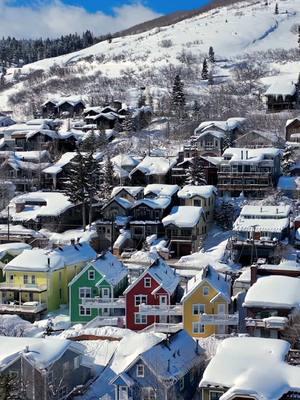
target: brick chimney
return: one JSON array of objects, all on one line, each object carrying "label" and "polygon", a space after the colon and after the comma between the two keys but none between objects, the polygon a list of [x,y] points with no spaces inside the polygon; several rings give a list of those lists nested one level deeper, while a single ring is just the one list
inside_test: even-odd
[{"label": "brick chimney", "polygon": [[25,202],[23,201],[19,201],[15,203],[15,209],[16,213],[19,213],[23,211],[25,207]]},{"label": "brick chimney", "polygon": [[257,280],[257,266],[258,265],[254,264],[250,267],[250,274],[251,278],[250,281],[251,287]]}]

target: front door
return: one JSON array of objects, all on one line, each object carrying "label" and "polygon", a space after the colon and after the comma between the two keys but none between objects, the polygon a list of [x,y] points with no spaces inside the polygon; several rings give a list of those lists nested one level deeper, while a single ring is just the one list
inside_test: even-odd
[{"label": "front door", "polygon": [[119,386],[119,400],[128,400],[128,387],[124,386]]},{"label": "front door", "polygon": [[[167,306],[168,300],[168,296],[166,295],[161,295],[159,298],[159,302],[161,307],[164,308]],[[168,316],[166,315],[161,315],[159,318],[159,322],[162,323],[167,323],[168,319]]]},{"label": "front door", "polygon": [[[218,304],[217,311],[219,315],[224,315],[226,310],[225,308],[225,304]],[[225,334],[226,331],[225,326],[226,325],[218,325],[217,328],[217,333],[220,334]]]}]

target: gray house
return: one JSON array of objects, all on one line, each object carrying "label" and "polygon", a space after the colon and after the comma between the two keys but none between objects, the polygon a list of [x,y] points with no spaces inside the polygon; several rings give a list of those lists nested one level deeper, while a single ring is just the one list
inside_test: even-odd
[{"label": "gray house", "polygon": [[204,351],[192,337],[185,330],[180,331],[166,338],[139,355],[129,366],[115,377],[110,383],[115,386],[115,400],[158,400],[162,399],[167,400],[189,400],[193,397],[204,370]]},{"label": "gray house", "polygon": [[92,366],[84,362],[82,352],[82,345],[66,340],[52,338],[42,339],[44,338],[7,337],[1,336],[0,365],[0,397],[5,398],[15,392],[20,398],[46,400],[54,400],[65,399],[74,389],[78,390],[88,382],[92,376]]}]

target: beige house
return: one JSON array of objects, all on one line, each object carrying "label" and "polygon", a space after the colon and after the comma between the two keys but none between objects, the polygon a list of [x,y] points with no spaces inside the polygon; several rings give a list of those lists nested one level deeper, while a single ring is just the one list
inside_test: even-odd
[{"label": "beige house", "polygon": [[173,256],[178,257],[184,256],[198,251],[201,245],[203,237],[206,235],[207,229],[207,224],[204,211],[202,207],[188,206],[177,206],[172,208],[171,213],[162,220],[162,222],[165,228],[165,233],[170,242],[170,249]]},{"label": "beige house", "polygon": [[202,207],[204,212],[207,223],[210,223],[213,219],[214,215],[214,211],[217,193],[217,189],[212,185],[196,186],[190,185],[186,185],[177,194],[180,200],[180,204],[186,206]]}]

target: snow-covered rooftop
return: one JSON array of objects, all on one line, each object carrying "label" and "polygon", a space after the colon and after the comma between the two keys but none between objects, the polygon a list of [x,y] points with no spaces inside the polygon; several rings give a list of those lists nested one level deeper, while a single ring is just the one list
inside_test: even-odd
[{"label": "snow-covered rooftop", "polygon": [[22,356],[26,358],[28,362],[34,364],[37,368],[42,369],[47,368],[60,358],[69,348],[79,353],[82,353],[82,345],[66,340],[55,338],[30,338],[1,336],[0,361],[0,369],[4,369],[13,361]]},{"label": "snow-covered rooftop", "polygon": [[123,190],[127,191],[130,195],[134,197],[138,195],[144,188],[140,186],[117,186],[113,188],[111,194],[111,198],[117,197],[119,193]]},{"label": "snow-covered rooftop", "polygon": [[286,276],[275,275],[273,276],[268,276],[259,278],[256,283],[253,284],[248,291],[245,298],[244,305],[246,307],[281,308],[288,309],[300,306],[300,279],[298,278]]},{"label": "snow-covered rooftop", "polygon": [[111,252],[106,252],[105,254],[97,258],[92,264],[99,273],[101,273],[110,284],[115,285],[123,279],[128,273],[127,269],[122,262],[119,261],[117,257],[115,257]]},{"label": "snow-covered rooftop", "polygon": [[220,400],[228,400],[233,397],[244,396],[248,395],[258,400],[280,400],[284,394],[291,390],[300,391],[300,371],[299,367],[289,365],[285,362],[290,346],[288,342],[282,340],[251,337],[236,337],[223,340],[219,345],[216,354],[210,362],[205,371],[199,387],[216,386],[230,388],[225,394],[221,396]]},{"label": "snow-covered rooftop", "polygon": [[201,285],[206,282],[207,282],[220,294],[230,303],[230,282],[225,279],[223,275],[216,271],[211,265],[207,265],[201,272],[194,277],[188,281],[182,300],[183,301],[193,293],[195,289],[196,289]]},{"label": "snow-covered rooftop", "polygon": [[111,159],[112,162],[117,165],[123,168],[125,167],[132,168],[133,168],[138,165],[140,161],[136,158],[127,154],[119,154]]},{"label": "snow-covered rooftop", "polygon": [[253,217],[270,219],[275,218],[284,218],[288,217],[291,211],[291,207],[289,205],[267,206],[249,205],[245,205],[242,209],[240,214],[241,216],[247,218],[252,219],[255,218]]},{"label": "snow-covered rooftop", "polygon": [[161,157],[157,157],[147,156],[131,171],[130,175],[131,175],[137,171],[141,171],[143,174],[148,175],[166,175],[171,168],[176,164],[176,158],[174,157],[169,158]]},{"label": "snow-covered rooftop", "polygon": [[158,184],[148,184],[144,189],[144,195],[146,196],[151,193],[152,193],[158,197],[171,196],[172,196],[179,190],[179,186],[178,185]]},{"label": "snow-covered rooftop", "polygon": [[262,161],[266,159],[271,159],[277,156],[281,153],[281,150],[277,148],[254,148],[256,149],[248,148],[234,148],[230,147],[225,150],[222,157],[231,157],[229,161],[231,163],[238,162],[249,163],[257,163]]},{"label": "snow-covered rooftop", "polygon": [[60,97],[56,98],[50,98],[42,105],[46,105],[49,102],[51,102],[57,106],[57,107],[65,103],[69,103],[70,105],[74,106],[80,103],[81,101],[84,105],[84,102],[81,96],[77,96],[73,95],[75,96]]},{"label": "snow-covered rooftop", "polygon": [[52,175],[56,175],[61,172],[62,172],[64,166],[68,164],[76,155],[76,152],[65,152],[58,161],[51,166],[43,170],[44,173]]},{"label": "snow-covered rooftop", "polygon": [[202,207],[190,206],[176,206],[172,208],[172,209],[170,214],[164,218],[163,218],[162,222],[164,226],[173,225],[182,228],[192,228],[198,224],[201,218],[204,214]]},{"label": "snow-covered rooftop", "polygon": [[153,209],[163,209],[167,208],[170,204],[171,202],[171,198],[169,197],[159,197],[152,199],[147,199],[149,198],[139,200],[134,203],[133,208],[134,208],[141,205],[141,204]]},{"label": "snow-covered rooftop", "polygon": [[254,230],[257,232],[268,232],[272,233],[275,232],[279,233],[289,226],[289,218],[284,218],[276,219],[271,217],[267,218],[244,218],[243,216],[239,216],[235,222],[233,227],[233,231],[242,232],[254,232]]},{"label": "snow-covered rooftop", "polygon": [[267,90],[265,93],[266,96],[280,96],[278,95],[286,96],[288,95],[293,96],[296,92],[296,86],[294,82],[292,81],[288,81],[284,79],[276,79]]},{"label": "snow-covered rooftop", "polygon": [[225,132],[231,130],[233,130],[242,125],[246,120],[245,118],[241,118],[237,117],[235,118],[230,118],[225,121],[205,121],[200,124],[195,130],[195,134],[199,134],[199,133],[204,131],[205,130],[213,130],[213,128],[217,128]]},{"label": "snow-covered rooftop", "polygon": [[29,244],[21,242],[19,242],[13,243],[12,242],[8,243],[0,244],[0,259],[2,258],[7,254],[9,254],[13,256],[16,256],[20,254],[25,250],[30,250],[31,248],[31,246]]},{"label": "snow-covered rooftop", "polygon": [[[69,201],[67,196],[62,193],[56,192],[30,192],[32,193],[23,194],[12,199],[9,206],[10,208],[10,214],[13,221],[23,221],[34,220],[39,217],[44,216],[58,216],[73,206],[73,204]],[[16,212],[15,203],[25,203],[24,209],[20,212]],[[33,205],[29,203],[47,203],[44,205]],[[1,213],[7,213],[7,210]]]},{"label": "snow-covered rooftop", "polygon": [[96,253],[90,245],[86,243],[82,243],[74,245],[68,245],[51,250],[36,248],[29,250],[25,250],[19,255],[12,260],[4,267],[4,271],[16,270],[20,271],[24,270],[28,271],[43,272],[51,271],[59,269],[78,263],[82,263],[89,262],[96,258]]},{"label": "snow-covered rooftop", "polygon": [[[158,287],[166,290],[169,294],[173,294],[177,287],[179,283],[180,279],[179,275],[177,275],[175,270],[170,267],[162,258],[159,258],[151,264],[144,272],[139,279],[140,279],[146,274],[151,276],[159,285]],[[124,294],[128,293],[135,285],[139,280],[135,280],[125,291]]]},{"label": "snow-covered rooftop", "polygon": [[198,344],[184,329],[169,337],[168,344],[163,341],[152,347],[140,356],[141,360],[151,369],[156,372],[158,379],[168,385],[172,385],[187,373],[185,372],[200,362],[199,361],[200,357],[204,355],[204,350],[200,348]]},{"label": "snow-covered rooftop", "polygon": [[217,190],[215,186],[209,185],[198,186],[190,185],[186,185],[177,194],[179,198],[184,199],[189,199],[198,196],[206,198],[206,199],[211,197],[212,195],[217,194]]}]

